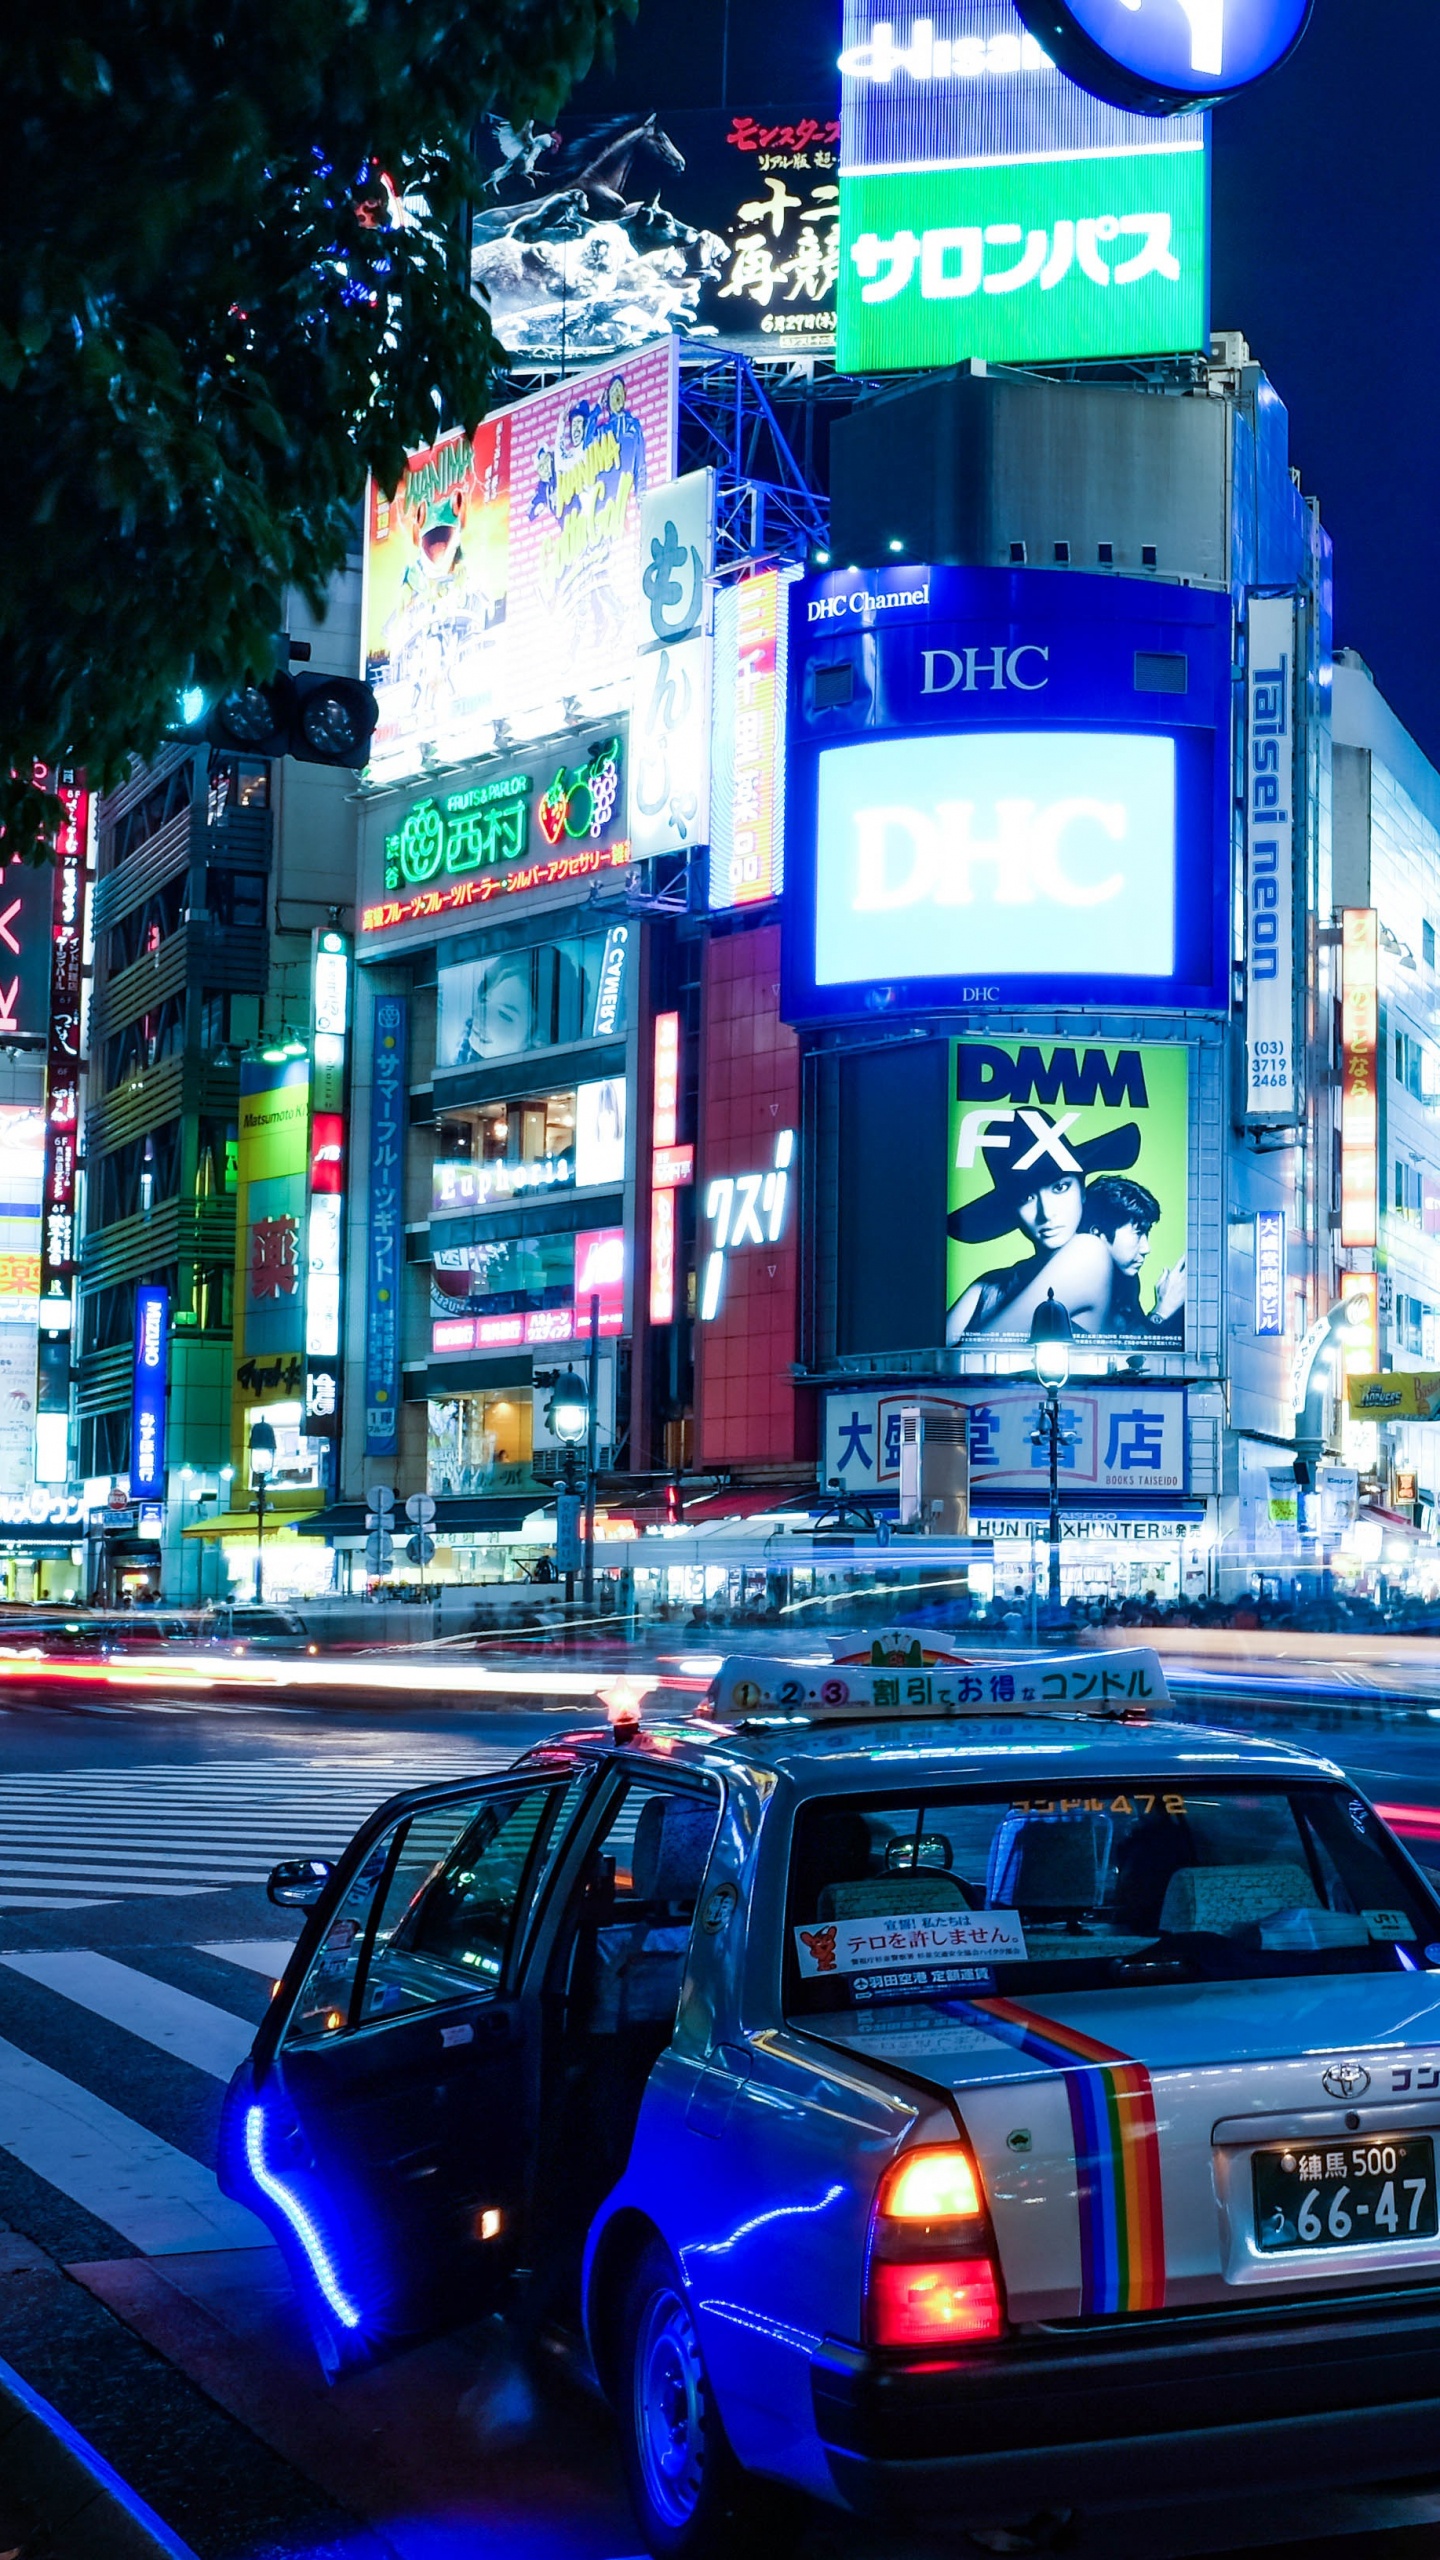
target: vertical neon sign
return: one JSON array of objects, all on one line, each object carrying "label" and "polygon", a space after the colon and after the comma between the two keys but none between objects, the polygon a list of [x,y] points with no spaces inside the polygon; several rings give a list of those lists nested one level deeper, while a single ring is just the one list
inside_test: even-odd
[{"label": "vertical neon sign", "polygon": [[341,1267],[345,1186],[344,1097],[350,959],[344,936],[328,929],[315,935],[312,965],[313,1068],[306,1245],[306,1355],[305,1432],[310,1437],[338,1439],[340,1430]]},{"label": "vertical neon sign", "polygon": [[369,1256],[366,1333],[366,1453],[371,1456],[393,1456],[397,1450],[400,1391],[400,1290],[403,1246],[403,1159],[407,1086],[408,1006],[402,996],[378,992],[374,998],[369,1177]]},{"label": "vertical neon sign", "polygon": [[130,1493],[134,1499],[163,1497],[165,1487],[165,1428],[169,1295],[163,1286],[143,1286],[137,1289],[130,1478]]},{"label": "vertical neon sign", "polygon": [[46,1081],[37,1391],[36,1475],[39,1481],[64,1481],[68,1475],[69,1350],[77,1272],[76,1226],[82,981],[90,795],[73,775],[53,778],[64,815],[56,837]]},{"label": "vertical neon sign", "polygon": [[677,1247],[678,1228],[676,1191],[693,1181],[693,1148],[677,1144],[681,1042],[680,1014],[671,1012],[656,1016],[654,1030],[649,1318],[653,1325],[672,1323],[676,1312]]},{"label": "vertical neon sign", "polygon": [[1375,909],[1345,909],[1343,916],[1341,1159],[1341,1246],[1374,1247],[1378,1241],[1378,921]]}]

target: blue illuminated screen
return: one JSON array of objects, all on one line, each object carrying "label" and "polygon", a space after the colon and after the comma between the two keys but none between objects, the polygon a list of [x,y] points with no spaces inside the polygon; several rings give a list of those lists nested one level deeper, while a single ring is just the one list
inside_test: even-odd
[{"label": "blue illuminated screen", "polygon": [[1168,978],[1176,967],[1176,741],[1166,734],[1006,730],[922,737],[869,739],[825,750],[818,756],[816,985],[965,977]]}]

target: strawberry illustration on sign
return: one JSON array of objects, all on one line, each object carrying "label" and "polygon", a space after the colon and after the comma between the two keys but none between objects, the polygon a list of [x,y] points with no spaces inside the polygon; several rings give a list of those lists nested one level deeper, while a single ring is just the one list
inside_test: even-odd
[{"label": "strawberry illustration on sign", "polygon": [[575,768],[561,767],[538,804],[538,817],[543,834],[551,845],[584,838],[598,840],[604,833],[613,814],[618,796],[620,741],[612,737],[597,748],[588,761]]}]

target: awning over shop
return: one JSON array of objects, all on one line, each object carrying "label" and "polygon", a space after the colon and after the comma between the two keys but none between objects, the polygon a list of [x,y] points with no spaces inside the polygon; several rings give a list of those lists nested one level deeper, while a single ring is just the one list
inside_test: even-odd
[{"label": "awning over shop", "polygon": [[[254,1505],[244,1509],[230,1509],[200,1518],[181,1532],[185,1538],[247,1537],[253,1539],[257,1535],[258,1515]],[[264,1521],[264,1535],[267,1542],[287,1530],[303,1530],[322,1499],[319,1494],[291,1498],[285,1502],[267,1500]]]},{"label": "awning over shop", "polygon": [[[518,1530],[530,1516],[554,1502],[554,1488],[536,1482],[532,1488],[493,1496],[437,1497],[435,1519],[427,1525],[429,1535],[443,1543],[455,1537],[508,1533]],[[367,1533],[367,1508],[362,1502],[341,1502],[313,1513],[298,1526],[300,1535],[330,1540],[363,1539]],[[402,1503],[398,1503],[393,1516],[392,1536],[400,1539],[413,1533],[414,1525],[406,1517]]]},{"label": "awning over shop", "polygon": [[811,1480],[808,1484],[774,1486],[763,1490],[724,1489],[684,1504],[683,1521],[686,1527],[717,1521],[749,1519],[759,1514],[793,1512],[797,1515],[821,1510],[825,1500]]}]

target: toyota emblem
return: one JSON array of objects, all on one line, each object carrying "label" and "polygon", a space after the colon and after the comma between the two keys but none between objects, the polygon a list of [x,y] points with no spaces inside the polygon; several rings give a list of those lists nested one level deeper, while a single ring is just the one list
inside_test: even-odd
[{"label": "toyota emblem", "polygon": [[1348,2101],[1362,2094],[1369,2088],[1371,2076],[1367,2068],[1355,2061],[1345,2061],[1328,2067],[1322,2075],[1322,2087],[1332,2099]]}]

